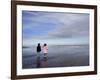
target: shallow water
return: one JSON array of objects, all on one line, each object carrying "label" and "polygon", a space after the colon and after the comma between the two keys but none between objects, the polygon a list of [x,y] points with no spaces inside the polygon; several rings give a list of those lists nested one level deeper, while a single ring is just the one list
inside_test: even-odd
[{"label": "shallow water", "polygon": [[36,47],[35,46],[27,48],[23,48],[22,59],[22,65],[23,69],[34,68],[41,68],[56,67],[65,67],[80,66],[88,66],[89,64],[89,46],[87,45],[51,45],[53,46],[48,46],[48,50],[49,48],[48,53],[46,58],[42,52],[39,54],[37,54],[36,49]]}]

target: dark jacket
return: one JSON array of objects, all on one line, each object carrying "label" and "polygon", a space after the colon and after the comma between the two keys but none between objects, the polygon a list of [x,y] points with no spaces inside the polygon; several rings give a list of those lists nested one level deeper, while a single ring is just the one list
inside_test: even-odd
[{"label": "dark jacket", "polygon": [[41,46],[37,46],[37,52],[40,52],[41,50]]}]

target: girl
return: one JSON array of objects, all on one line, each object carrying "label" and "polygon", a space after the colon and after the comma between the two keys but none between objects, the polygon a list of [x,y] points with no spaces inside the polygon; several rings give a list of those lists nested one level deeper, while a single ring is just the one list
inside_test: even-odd
[{"label": "girl", "polygon": [[48,48],[46,43],[45,45],[44,43],[43,48],[44,57],[47,57],[48,52]]}]

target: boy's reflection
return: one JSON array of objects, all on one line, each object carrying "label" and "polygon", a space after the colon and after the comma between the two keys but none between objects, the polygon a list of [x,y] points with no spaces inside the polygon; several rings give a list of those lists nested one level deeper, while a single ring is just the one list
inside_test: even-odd
[{"label": "boy's reflection", "polygon": [[39,68],[43,68],[48,67],[48,61],[47,57],[43,57],[43,58],[42,60],[40,56],[37,56],[37,61],[36,65],[37,63],[36,67]]},{"label": "boy's reflection", "polygon": [[39,57],[38,55],[37,59],[37,63],[36,67],[39,68],[41,67],[40,55]]}]

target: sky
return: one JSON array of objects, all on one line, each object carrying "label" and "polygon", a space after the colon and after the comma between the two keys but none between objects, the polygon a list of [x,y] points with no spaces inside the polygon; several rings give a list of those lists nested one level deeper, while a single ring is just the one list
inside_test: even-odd
[{"label": "sky", "polygon": [[23,32],[22,31],[23,35],[23,46],[28,46],[37,45],[39,43],[43,44],[46,43],[49,45],[71,45],[69,44],[73,45],[84,44],[82,45],[87,44],[89,44],[89,14],[87,13],[77,13],[61,12],[53,12],[37,11],[27,11],[23,10],[22,13],[22,24],[23,30],[22,28]]}]

